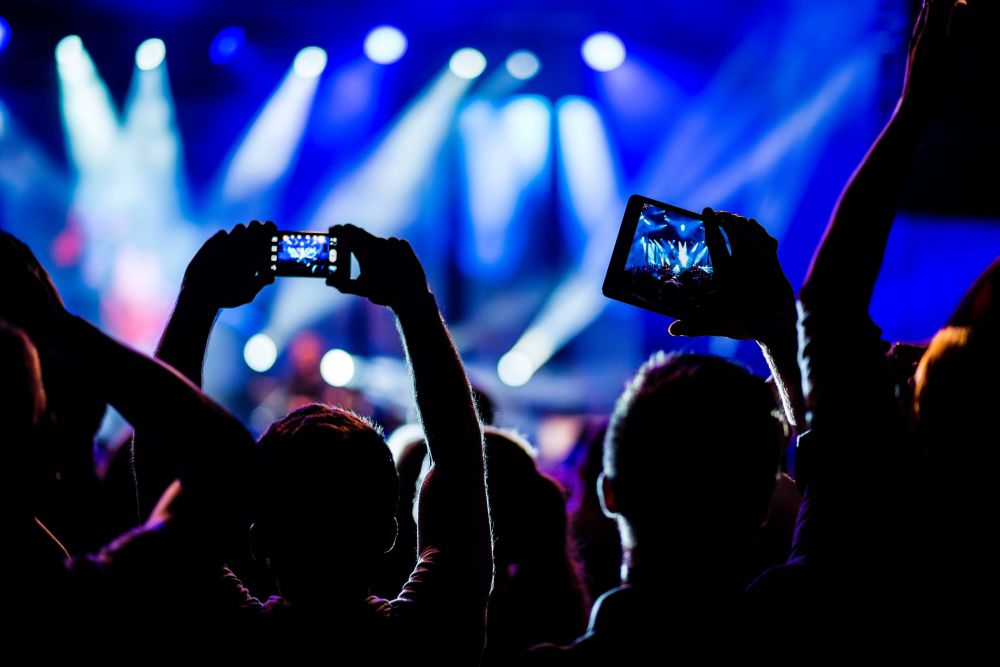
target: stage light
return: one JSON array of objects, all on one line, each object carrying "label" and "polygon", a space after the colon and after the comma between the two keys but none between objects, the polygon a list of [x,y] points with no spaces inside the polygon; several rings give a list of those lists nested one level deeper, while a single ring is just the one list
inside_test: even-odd
[{"label": "stage light", "polygon": [[55,54],[60,73],[62,75],[72,74],[78,71],[88,57],[81,39],[78,35],[70,35],[63,38],[58,42],[55,50]]},{"label": "stage light", "polygon": [[314,78],[319,76],[325,69],[327,62],[327,54],[325,50],[319,47],[313,46],[309,46],[299,51],[295,58],[293,66],[295,73],[301,77],[306,78]]},{"label": "stage light", "polygon": [[462,48],[454,53],[449,62],[449,68],[455,75],[463,79],[470,80],[474,79],[480,76],[486,68],[487,62],[485,56],[479,51],[473,48]]},{"label": "stage light", "polygon": [[60,103],[71,164],[81,176],[87,176],[97,170],[106,168],[114,162],[113,154],[119,134],[119,124],[115,107],[107,87],[97,71],[79,36],[71,35],[60,40],[55,50],[60,89]]},{"label": "stage light", "polygon": [[11,31],[9,23],[0,15],[0,51],[1,53],[9,42]]},{"label": "stage light", "polygon": [[260,198],[267,195],[289,170],[297,154],[319,82],[318,77],[304,77],[298,71],[298,61],[285,77],[247,129],[223,176],[222,189],[223,205],[252,201],[257,208],[267,203]]},{"label": "stage light", "polygon": [[540,69],[541,65],[539,59],[533,52],[526,50],[518,50],[511,54],[506,61],[506,68],[509,74],[516,79],[524,81],[529,80],[536,76]]},{"label": "stage light", "polygon": [[245,32],[240,26],[231,26],[222,29],[217,33],[210,46],[209,55],[211,62],[218,64],[222,64],[232,61],[242,47],[245,41]]},{"label": "stage light", "polygon": [[274,342],[270,337],[263,333],[258,333],[251,337],[247,342],[244,348],[244,359],[248,366],[253,370],[260,373],[268,371],[274,364],[277,358],[277,348]]},{"label": "stage light", "polygon": [[614,246],[617,228],[606,223],[618,218],[625,205],[621,190],[622,176],[608,132],[600,113],[593,103],[583,97],[566,97],[557,103],[557,123],[559,142],[559,155],[570,214],[576,225],[565,230],[564,237],[569,245],[584,248],[568,278],[555,289],[528,328],[502,360],[507,359],[501,379],[525,382],[560,349],[594,321],[608,302],[601,294],[601,285],[607,266],[609,249]]},{"label": "stage light", "polygon": [[338,349],[330,349],[322,358],[320,364],[320,372],[323,379],[328,384],[335,387],[342,387],[348,385],[355,375],[356,365],[352,356],[344,350]]},{"label": "stage light", "polygon": [[459,266],[465,274],[474,278],[497,281],[505,279],[519,268],[519,261],[530,241],[530,210],[548,190],[552,118],[551,104],[544,96],[522,96],[509,97],[501,103],[485,98],[474,99],[460,114],[457,125],[462,142],[465,169],[466,219],[459,231]]},{"label": "stage light", "polygon": [[158,67],[164,62],[166,51],[164,42],[158,38],[152,38],[146,40],[140,44],[136,51],[135,61],[138,68],[145,71],[152,70]]},{"label": "stage light", "polygon": [[503,355],[499,361],[497,370],[500,380],[506,385],[512,387],[521,387],[529,381],[537,369],[529,355],[517,349],[514,349]]},{"label": "stage light", "polygon": [[[337,168],[317,189],[319,198],[304,229],[325,231],[329,226],[348,220],[379,236],[393,235],[418,220],[430,198],[433,168],[454,126],[453,122],[459,103],[471,84],[444,69],[391,124],[389,128],[369,150],[363,160],[346,175]],[[266,329],[281,346],[295,331],[344,304],[346,298],[333,293],[320,281],[280,281]]]},{"label": "stage light", "polygon": [[364,42],[364,52],[369,59],[378,64],[390,64],[396,62],[405,54],[408,45],[407,38],[399,29],[388,25],[381,25],[369,32]]},{"label": "stage light", "polygon": [[592,69],[602,72],[609,72],[619,67],[625,62],[626,52],[623,41],[611,32],[598,32],[587,38],[582,44],[581,51],[584,60]]}]

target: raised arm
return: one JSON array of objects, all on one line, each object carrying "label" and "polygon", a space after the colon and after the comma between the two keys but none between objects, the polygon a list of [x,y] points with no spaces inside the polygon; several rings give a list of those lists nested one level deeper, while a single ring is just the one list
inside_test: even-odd
[{"label": "raised arm", "polygon": [[66,315],[59,323],[59,336],[50,340],[50,349],[55,350],[63,364],[101,395],[138,431],[148,431],[158,434],[148,442],[157,446],[159,455],[175,465],[186,497],[205,514],[229,513],[240,508],[245,498],[244,488],[252,476],[254,456],[253,440],[240,422],[231,416],[173,369],[115,341],[81,319]]},{"label": "raised arm", "polygon": [[219,538],[229,537],[224,529],[236,526],[235,518],[245,509],[247,479],[251,477],[254,460],[253,442],[245,428],[174,370],[111,339],[91,325],[67,313],[45,273],[26,246],[5,240],[3,257],[7,262],[3,274],[5,290],[0,297],[0,316],[23,328],[50,363],[116,408],[134,427],[159,434],[155,441],[162,457],[174,464],[183,487],[184,505],[197,511],[185,513],[186,523],[215,528]]},{"label": "raised arm", "polygon": [[813,301],[817,299],[836,303],[838,307],[866,312],[879,274],[899,198],[905,181],[908,165],[920,142],[935,104],[946,87],[967,7],[966,0],[926,0],[912,34],[903,90],[898,104],[891,118],[848,183],[835,208],[804,283],[803,294]]},{"label": "raised arm", "polygon": [[219,312],[223,308],[234,308],[250,303],[264,286],[274,281],[272,275],[266,269],[266,241],[276,230],[274,223],[253,221],[248,225],[236,225],[230,232],[220,231],[207,240],[188,265],[175,308],[165,328],[155,356],[171,365],[197,386],[202,386],[202,370],[209,337]]},{"label": "raised arm", "polygon": [[[253,221],[248,225],[237,225],[229,232],[219,231],[206,241],[188,265],[174,310],[165,328],[155,356],[171,366],[197,386],[203,386],[202,373],[207,346],[215,322],[221,309],[242,306],[252,301],[263,287],[273,281],[273,276],[266,269],[266,243],[276,229],[274,223]],[[151,441],[164,438],[162,433],[138,428],[132,444],[132,452],[140,513],[145,516],[153,509],[163,492],[178,475],[177,467],[161,455],[165,444]]]},{"label": "raised arm", "polygon": [[423,269],[409,244],[399,239],[379,239],[353,225],[333,227],[330,234],[338,238],[341,254],[348,248],[358,260],[361,270],[359,279],[351,281],[343,270],[328,281],[343,292],[364,296],[374,303],[390,307],[396,315],[413,380],[416,401],[433,465],[419,498],[418,523],[418,547],[422,553],[428,549],[448,551],[467,560],[463,567],[471,568],[477,579],[468,581],[471,591],[488,592],[492,573],[491,535],[485,487],[482,433],[470,385],[459,357],[429,289]]}]

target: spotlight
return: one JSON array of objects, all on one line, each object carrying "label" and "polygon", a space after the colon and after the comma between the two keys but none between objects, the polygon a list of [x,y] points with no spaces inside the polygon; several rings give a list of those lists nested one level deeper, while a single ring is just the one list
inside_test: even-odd
[{"label": "spotlight", "polygon": [[592,35],[585,40],[581,48],[581,52],[584,60],[592,69],[602,72],[612,71],[624,63],[626,56],[626,51],[623,43],[619,37],[609,32],[599,32]]},{"label": "spotlight", "polygon": [[310,46],[300,50],[294,61],[294,70],[297,75],[304,78],[317,78],[324,70],[327,63],[327,54],[325,50],[319,47],[314,46]]},{"label": "spotlight", "polygon": [[534,363],[528,355],[515,349],[503,355],[498,364],[498,376],[505,385],[512,387],[520,387],[527,383],[537,369]]},{"label": "spotlight", "polygon": [[364,42],[364,52],[369,59],[378,64],[390,64],[396,62],[405,54],[408,45],[407,38],[400,30],[392,26],[383,25],[375,28],[369,32]]},{"label": "spotlight", "polygon": [[55,52],[57,63],[61,69],[70,70],[80,65],[84,59],[84,47],[81,38],[77,35],[69,35],[60,40],[56,47]]},{"label": "spotlight", "polygon": [[354,378],[356,365],[352,356],[344,350],[338,349],[330,349],[322,358],[320,364],[320,372],[324,381],[335,387],[344,387]]},{"label": "spotlight", "polygon": [[472,48],[463,48],[454,53],[449,62],[449,67],[453,74],[463,79],[471,80],[476,78],[482,74],[486,67],[487,62],[485,57],[479,50]]},{"label": "spotlight", "polygon": [[277,349],[273,340],[267,335],[263,333],[258,333],[250,338],[247,342],[244,348],[244,360],[251,369],[257,372],[262,373],[270,369],[274,364],[277,358]]},{"label": "spotlight", "polygon": [[237,26],[230,26],[219,31],[215,37],[210,47],[209,56],[212,63],[219,64],[223,64],[231,61],[236,55],[243,45],[245,40],[245,33],[243,29]]},{"label": "spotlight", "polygon": [[519,80],[528,80],[536,76],[540,69],[540,62],[537,56],[533,52],[526,50],[519,50],[512,53],[508,58],[506,62],[506,69],[510,75]]},{"label": "spotlight", "polygon": [[162,64],[165,58],[166,50],[164,42],[158,38],[152,38],[146,40],[140,44],[136,51],[135,61],[138,68],[145,71],[152,70],[156,68]]},{"label": "spotlight", "polygon": [[0,15],[0,51],[1,53],[9,41],[11,33],[10,24]]}]

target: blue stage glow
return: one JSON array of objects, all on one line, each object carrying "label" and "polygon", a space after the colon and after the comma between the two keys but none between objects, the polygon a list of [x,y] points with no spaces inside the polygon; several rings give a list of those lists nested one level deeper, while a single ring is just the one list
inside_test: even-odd
[{"label": "blue stage glow", "polygon": [[405,54],[408,44],[406,36],[397,28],[387,25],[383,25],[375,28],[368,33],[364,42],[364,52],[369,59],[378,64],[390,64],[396,62]]},{"label": "blue stage glow", "polygon": [[548,182],[550,146],[551,104],[541,96],[517,96],[498,104],[485,99],[475,99],[459,114],[458,127],[464,149],[468,218],[461,231],[459,265],[467,276],[496,281],[509,277],[516,269],[521,255],[530,238],[530,217],[527,210]]},{"label": "blue stage glow", "polygon": [[294,64],[246,131],[222,179],[222,210],[240,202],[253,202],[258,206],[267,204],[267,198],[291,167],[301,143],[304,130],[318,85],[318,76],[303,76],[300,67],[314,72],[316,64],[302,65],[297,57]]},{"label": "blue stage glow", "polygon": [[[324,231],[332,225],[350,221],[377,235],[395,235],[416,223],[433,200],[429,195],[435,180],[430,177],[451,129],[457,109],[471,82],[445,70],[440,73],[389,126],[357,164],[346,172],[338,168],[317,188],[318,200],[303,229]],[[266,330],[280,346],[285,345],[294,332],[336,309],[345,302],[318,281],[283,281],[278,287]]]},{"label": "blue stage glow", "polygon": [[229,26],[219,31],[214,38],[210,46],[209,53],[209,57],[212,62],[216,64],[224,64],[232,61],[238,54],[245,42],[245,31],[240,26]]},{"label": "blue stage glow", "polygon": [[11,28],[9,22],[4,17],[0,16],[0,52],[2,52],[9,42],[11,35]]}]

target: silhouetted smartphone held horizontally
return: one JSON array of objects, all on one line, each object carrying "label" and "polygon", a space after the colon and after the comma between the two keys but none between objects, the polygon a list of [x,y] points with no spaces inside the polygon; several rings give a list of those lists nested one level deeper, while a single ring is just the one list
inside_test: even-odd
[{"label": "silhouetted smartphone held horizontally", "polygon": [[713,266],[707,243],[703,217],[699,214],[634,194],[629,199],[602,291],[608,297],[676,318],[684,318],[697,311],[700,299],[712,290]]},{"label": "silhouetted smartphone held horizontally", "polygon": [[336,270],[338,256],[337,239],[326,233],[314,232],[279,231],[271,237],[269,246],[269,270],[276,276],[308,277],[325,278]]}]

